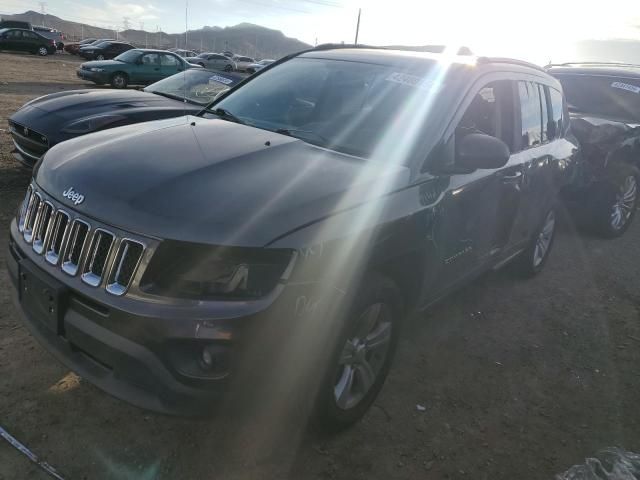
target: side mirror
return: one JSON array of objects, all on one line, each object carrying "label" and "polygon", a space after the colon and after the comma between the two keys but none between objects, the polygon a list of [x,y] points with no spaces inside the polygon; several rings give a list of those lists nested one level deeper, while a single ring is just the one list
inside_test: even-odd
[{"label": "side mirror", "polygon": [[471,170],[482,169],[494,169],[503,167],[508,162],[510,155],[509,147],[501,140],[495,137],[489,135],[476,133],[471,133],[463,137],[457,145],[456,160],[456,166]]}]

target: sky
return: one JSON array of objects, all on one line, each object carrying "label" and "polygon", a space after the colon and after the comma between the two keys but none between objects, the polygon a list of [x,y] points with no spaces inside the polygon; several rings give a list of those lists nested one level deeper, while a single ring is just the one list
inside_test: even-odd
[{"label": "sky", "polygon": [[[46,0],[45,11],[63,18],[104,27],[122,27],[126,16],[134,29],[144,24],[145,30],[154,31],[158,28],[169,33],[183,32],[186,23],[191,30],[205,25],[222,27],[248,22],[283,31],[287,35],[309,43],[354,42],[358,9],[362,8],[359,42],[380,45],[398,44],[409,45],[440,44],[469,46],[475,53],[518,57],[541,63],[574,55],[573,45],[578,40],[632,39],[640,41],[640,0],[535,0],[446,0],[442,1],[380,0],[189,0],[185,22],[186,1],[156,0]],[[33,0],[0,0],[0,13],[20,13],[26,10],[40,10],[40,2]]]}]

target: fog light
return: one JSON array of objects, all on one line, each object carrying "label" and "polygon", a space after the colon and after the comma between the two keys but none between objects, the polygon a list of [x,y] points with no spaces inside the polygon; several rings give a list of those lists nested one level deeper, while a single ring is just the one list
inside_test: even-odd
[{"label": "fog light", "polygon": [[215,347],[211,346],[205,346],[202,351],[200,362],[200,365],[203,370],[211,370],[215,368],[216,364],[215,351]]}]

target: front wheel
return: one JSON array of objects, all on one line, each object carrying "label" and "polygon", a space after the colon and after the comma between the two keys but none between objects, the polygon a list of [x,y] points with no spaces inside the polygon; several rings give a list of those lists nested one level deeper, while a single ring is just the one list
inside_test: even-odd
[{"label": "front wheel", "polygon": [[617,178],[617,180],[600,184],[597,188],[593,200],[591,212],[594,230],[606,238],[615,238],[623,235],[630,226],[632,222],[638,207],[638,174],[630,168]]},{"label": "front wheel", "polygon": [[121,72],[117,72],[112,76],[111,81],[111,85],[113,88],[122,89],[126,88],[128,83],[128,80],[127,75]]},{"label": "front wheel", "polygon": [[234,69],[233,68],[231,65],[227,65],[224,67],[224,71],[226,72],[230,72]]},{"label": "front wheel", "polygon": [[557,222],[556,212],[553,207],[546,214],[543,221],[533,236],[528,246],[519,256],[515,264],[516,270],[522,275],[531,277],[541,272],[547,260],[553,244],[555,237]]},{"label": "front wheel", "polygon": [[47,56],[49,52],[47,48],[43,46],[42,46],[38,48],[37,53],[40,56]]},{"label": "front wheel", "polygon": [[384,383],[396,349],[402,317],[402,302],[397,288],[391,280],[376,273],[364,280],[364,287],[357,296],[351,309],[343,332],[339,339],[327,376],[319,393],[316,423],[322,429],[341,430],[357,422],[368,410],[375,400]]}]

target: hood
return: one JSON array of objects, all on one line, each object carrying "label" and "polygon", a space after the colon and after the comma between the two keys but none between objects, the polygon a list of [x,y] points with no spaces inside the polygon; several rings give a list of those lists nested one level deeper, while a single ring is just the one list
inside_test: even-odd
[{"label": "hood", "polygon": [[81,64],[81,68],[87,69],[94,68],[103,68],[107,69],[114,68],[121,68],[125,62],[114,60],[98,60],[94,61],[85,62]]},{"label": "hood", "polygon": [[571,113],[571,127],[572,131],[580,142],[584,145],[596,145],[603,148],[608,147],[616,147],[629,138],[634,138],[640,136],[640,125],[627,123],[615,120],[587,114],[583,114]]},{"label": "hood", "polygon": [[[276,238],[338,212],[354,207],[372,198],[406,186],[409,174],[407,167],[386,165],[326,150],[290,137],[218,119],[204,119],[197,117],[180,117],[107,130],[58,144],[47,153],[36,174],[36,182],[47,192],[71,208],[103,222],[141,235],[202,243],[244,246],[264,246]],[[86,199],[77,207],[61,195],[71,187]]]},{"label": "hood", "polygon": [[181,116],[185,110],[189,113],[196,113],[202,107],[142,91],[129,90],[88,89],[61,92],[40,97],[23,107],[12,115],[10,119],[33,130],[47,137],[52,145],[77,135],[77,133],[66,133],[61,130],[70,123],[98,115],[114,115],[114,118],[126,117],[120,122],[133,123],[151,119],[165,118],[169,116]]}]

